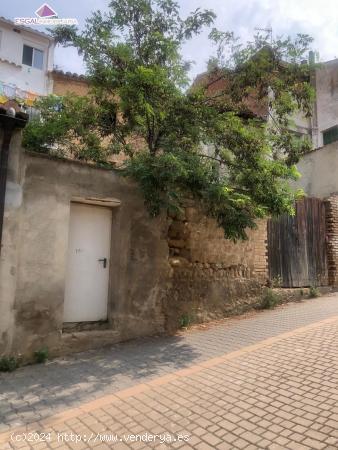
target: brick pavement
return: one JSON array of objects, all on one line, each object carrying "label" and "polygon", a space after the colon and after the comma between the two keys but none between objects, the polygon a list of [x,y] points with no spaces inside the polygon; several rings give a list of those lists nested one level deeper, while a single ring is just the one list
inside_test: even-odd
[{"label": "brick pavement", "polygon": [[[216,357],[261,341],[267,338],[331,316],[338,315],[338,306],[337,295],[296,304],[293,304],[245,318],[241,320],[233,319],[211,327],[205,331],[197,331],[189,332],[177,337],[152,339],[148,339],[106,349],[98,354],[94,352],[88,352],[74,358],[61,359],[44,366],[33,366],[24,368],[13,374],[1,375],[0,409],[4,418],[4,424],[14,426],[40,419],[71,406],[81,405],[91,399],[100,397],[115,392],[133,385],[142,386],[157,380],[159,376],[174,372],[181,368],[194,366],[198,367],[211,357]],[[85,364],[89,370],[93,380],[84,369]],[[99,357],[100,364],[96,364]],[[96,370],[96,376],[92,375]]]},{"label": "brick pavement", "polygon": [[[29,444],[21,441],[16,444],[3,442],[9,439],[7,435],[0,435],[3,449],[45,449],[49,448],[72,449],[119,449],[176,448],[202,450],[215,449],[221,450],[228,449],[337,449],[338,442],[338,315],[278,336],[190,367],[82,405],[41,422],[27,427],[30,432],[46,433],[47,441]],[[157,439],[177,439],[172,444],[146,441],[150,436],[158,435]],[[16,430],[13,436],[22,438],[22,430]],[[72,436],[77,436],[78,442],[65,442]],[[137,442],[129,442],[131,433]],[[106,442],[117,437],[118,443]]]}]

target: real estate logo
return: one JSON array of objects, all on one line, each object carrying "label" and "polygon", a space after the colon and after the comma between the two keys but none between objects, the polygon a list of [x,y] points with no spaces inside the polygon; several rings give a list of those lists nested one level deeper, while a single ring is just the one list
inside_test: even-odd
[{"label": "real estate logo", "polygon": [[49,18],[56,17],[59,15],[46,3],[45,3],[41,6],[35,12],[35,14],[40,18]]},{"label": "real estate logo", "polygon": [[51,6],[45,3],[39,7],[35,12],[36,17],[20,17],[14,18],[14,23],[18,25],[77,25],[78,23],[77,19],[73,18],[59,18],[57,13]]}]

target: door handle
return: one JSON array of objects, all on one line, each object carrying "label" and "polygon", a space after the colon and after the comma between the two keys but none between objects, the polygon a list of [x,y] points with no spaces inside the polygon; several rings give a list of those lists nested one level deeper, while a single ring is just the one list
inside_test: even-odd
[{"label": "door handle", "polygon": [[103,268],[106,268],[107,266],[107,258],[102,258],[97,260],[100,262],[103,262]]}]

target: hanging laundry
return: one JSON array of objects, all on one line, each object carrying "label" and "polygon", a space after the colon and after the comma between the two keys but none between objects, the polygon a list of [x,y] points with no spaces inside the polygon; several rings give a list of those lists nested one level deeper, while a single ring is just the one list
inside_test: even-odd
[{"label": "hanging laundry", "polygon": [[4,103],[9,100],[13,99],[19,104],[25,104],[28,106],[32,106],[37,98],[40,96],[32,92],[25,91],[15,86],[11,85],[5,83],[0,81],[0,104]]},{"label": "hanging laundry", "polygon": [[33,105],[35,101],[38,97],[36,94],[29,92],[27,92],[27,100],[26,98],[25,103],[29,106],[33,106]]}]

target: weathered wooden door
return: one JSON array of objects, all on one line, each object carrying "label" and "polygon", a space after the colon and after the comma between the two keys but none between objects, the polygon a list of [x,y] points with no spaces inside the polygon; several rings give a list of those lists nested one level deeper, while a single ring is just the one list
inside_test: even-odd
[{"label": "weathered wooden door", "polygon": [[325,206],[322,200],[315,198],[306,198],[297,202],[295,216],[284,215],[278,218],[270,219],[268,223],[268,248],[269,270],[270,281],[274,281],[278,280],[283,287],[301,287],[326,285],[328,282],[328,277],[326,241]]}]

